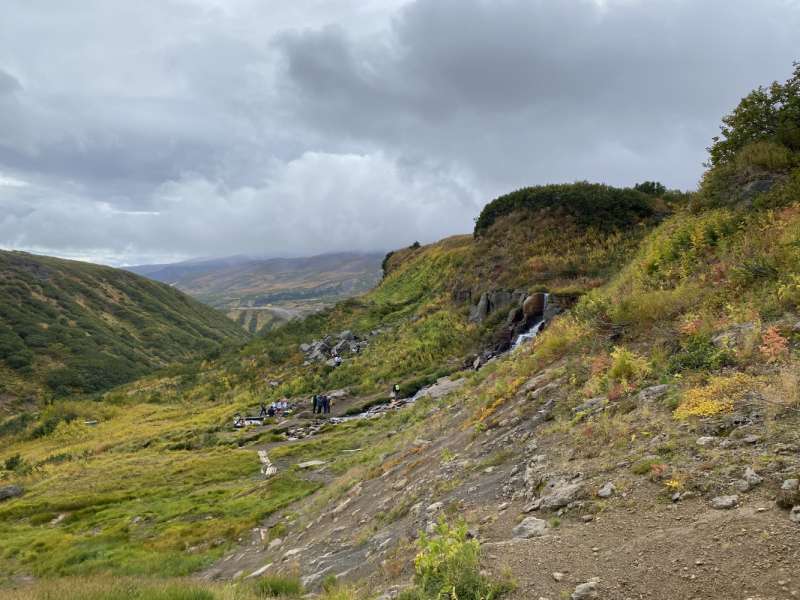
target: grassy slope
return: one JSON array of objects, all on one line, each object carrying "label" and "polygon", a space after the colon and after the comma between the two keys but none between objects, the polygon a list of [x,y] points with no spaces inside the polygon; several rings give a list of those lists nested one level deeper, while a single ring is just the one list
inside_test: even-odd
[{"label": "grassy slope", "polygon": [[17,252],[0,252],[0,359],[0,367],[8,375],[2,378],[0,392],[16,398],[33,397],[42,394],[59,397],[77,393],[101,392],[144,375],[173,362],[195,360],[215,344],[245,340],[248,336],[226,317],[173,288],[127,272],[107,267]]}]

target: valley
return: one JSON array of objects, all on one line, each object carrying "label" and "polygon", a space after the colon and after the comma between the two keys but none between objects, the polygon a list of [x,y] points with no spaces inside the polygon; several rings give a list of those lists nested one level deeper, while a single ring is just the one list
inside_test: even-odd
[{"label": "valley", "polygon": [[222,259],[193,261],[171,265],[148,265],[141,267],[130,267],[132,271],[171,285],[226,314],[250,333],[258,334],[294,318],[304,318],[307,314],[335,304],[347,298],[364,294],[380,283],[384,253],[333,253],[313,257],[263,259],[238,256]]}]

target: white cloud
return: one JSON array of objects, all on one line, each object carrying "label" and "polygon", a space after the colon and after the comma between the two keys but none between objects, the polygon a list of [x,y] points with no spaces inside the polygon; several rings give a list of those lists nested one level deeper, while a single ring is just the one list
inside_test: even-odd
[{"label": "white cloud", "polygon": [[701,173],[706,150],[720,120],[750,89],[790,75],[792,60],[800,60],[800,6],[793,0],[503,0],[389,0],[382,2],[355,0],[145,0],[133,4],[114,0],[76,0],[72,2],[7,0],[2,17],[15,24],[0,39],[0,245],[118,264],[245,252],[297,255],[344,249],[389,249],[469,231],[484,202],[523,185],[588,179],[622,186],[655,179],[672,187],[693,188]]}]

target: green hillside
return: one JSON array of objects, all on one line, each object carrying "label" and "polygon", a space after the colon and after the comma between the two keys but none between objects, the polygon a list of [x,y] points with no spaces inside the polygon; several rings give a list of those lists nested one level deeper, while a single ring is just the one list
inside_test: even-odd
[{"label": "green hillside", "polygon": [[220,344],[245,340],[249,336],[225,316],[171,287],[121,270],[85,263],[23,253],[0,251],[0,368],[3,372],[0,388],[6,403],[101,392],[135,379],[171,363],[196,360],[211,348]]}]

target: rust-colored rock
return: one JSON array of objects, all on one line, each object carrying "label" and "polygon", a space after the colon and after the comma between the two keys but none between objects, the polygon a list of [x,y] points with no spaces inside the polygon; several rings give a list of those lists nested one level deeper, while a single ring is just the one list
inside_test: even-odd
[{"label": "rust-colored rock", "polygon": [[536,314],[541,314],[545,308],[545,301],[546,295],[543,293],[534,293],[526,299],[523,305],[523,309],[525,317]]}]

